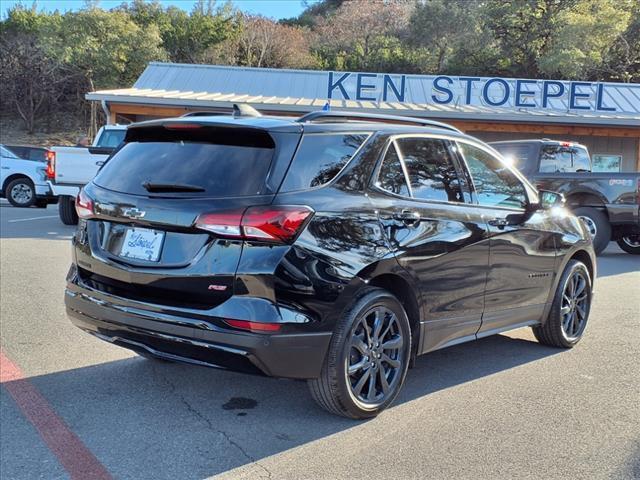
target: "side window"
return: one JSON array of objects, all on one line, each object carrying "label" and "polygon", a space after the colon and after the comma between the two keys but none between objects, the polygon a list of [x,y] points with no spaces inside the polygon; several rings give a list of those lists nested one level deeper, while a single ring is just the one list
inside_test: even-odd
[{"label": "side window", "polygon": [[526,205],[527,199],[525,188],[522,183],[506,165],[500,159],[481,149],[461,142],[460,148],[464,156],[473,180],[480,204],[487,206],[496,206],[514,208],[521,208]]},{"label": "side window", "polygon": [[304,135],[284,181],[281,191],[295,191],[320,186],[332,180],[347,163],[369,135],[364,133],[355,133],[353,134],[310,134]]},{"label": "side window", "polygon": [[464,202],[460,183],[447,142],[441,140],[421,138],[405,138],[397,141],[400,156],[405,165],[410,183],[413,197],[418,199],[454,202]]},{"label": "side window", "polygon": [[379,172],[377,186],[389,192],[400,195],[407,196],[411,196],[406,182],[406,178],[398,155],[394,144],[392,143],[387,151]]},{"label": "side window", "polygon": [[573,166],[572,153],[570,148],[559,146],[561,145],[547,145],[542,148],[540,156],[540,163],[539,172],[544,173],[566,172],[573,171],[572,164]]},{"label": "side window", "polygon": [[573,170],[577,172],[591,171],[591,164],[590,160],[589,155],[586,149],[581,147],[577,147],[573,149]]}]

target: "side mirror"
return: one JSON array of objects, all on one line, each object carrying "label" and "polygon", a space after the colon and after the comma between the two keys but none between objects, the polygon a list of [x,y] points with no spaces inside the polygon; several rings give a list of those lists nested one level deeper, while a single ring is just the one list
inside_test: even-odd
[{"label": "side mirror", "polygon": [[559,193],[547,190],[539,190],[539,205],[541,209],[547,210],[557,206],[561,206],[565,203],[565,199],[563,195]]},{"label": "side mirror", "polygon": [[113,147],[89,147],[88,150],[90,154],[99,155],[110,155],[114,152],[115,148]]}]

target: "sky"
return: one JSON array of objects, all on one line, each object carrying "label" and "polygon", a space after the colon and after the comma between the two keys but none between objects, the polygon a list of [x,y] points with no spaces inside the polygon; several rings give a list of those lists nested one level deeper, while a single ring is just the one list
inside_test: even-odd
[{"label": "sky", "polygon": [[[294,17],[300,14],[304,9],[304,5],[302,0],[233,0],[233,4],[242,11],[253,14],[258,14],[277,19]],[[49,11],[58,10],[62,12],[70,10],[76,10],[82,8],[85,4],[84,0],[36,0],[37,8]],[[21,4],[29,7],[33,4],[33,0],[0,0],[1,9],[0,16],[5,19],[7,10],[17,4]],[[174,5],[188,11],[192,9],[195,0],[160,0],[160,3],[166,6]],[[125,0],[99,0],[100,7],[107,10],[122,4]],[[218,1],[220,5],[225,1]]]}]

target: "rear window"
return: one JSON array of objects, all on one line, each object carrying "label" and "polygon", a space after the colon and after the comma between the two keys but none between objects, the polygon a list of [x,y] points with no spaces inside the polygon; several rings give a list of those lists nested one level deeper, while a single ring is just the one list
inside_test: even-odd
[{"label": "rear window", "polygon": [[104,130],[99,138],[96,147],[117,147],[124,139],[127,130]]},{"label": "rear window", "polygon": [[275,149],[252,146],[217,144],[179,140],[171,142],[151,141],[135,141],[124,145],[108,162],[93,181],[100,186],[114,191],[133,194],[149,195],[142,183],[173,184],[183,184],[201,187],[204,191],[176,194],[180,196],[211,196],[218,197],[258,195],[266,192],[266,180]]},{"label": "rear window", "polygon": [[369,133],[355,133],[351,134],[310,134],[304,135],[280,191],[287,192],[308,189],[326,184],[333,179],[348,162],[368,137]]},{"label": "rear window", "polygon": [[548,173],[563,172],[570,172],[591,171],[591,166],[589,156],[585,148],[577,146],[557,145],[545,145],[542,149],[540,157],[540,164],[539,171]]}]

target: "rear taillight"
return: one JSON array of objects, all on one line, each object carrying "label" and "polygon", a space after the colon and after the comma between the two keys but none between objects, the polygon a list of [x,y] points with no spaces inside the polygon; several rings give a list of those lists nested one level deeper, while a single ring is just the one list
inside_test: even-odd
[{"label": "rear taillight", "polygon": [[278,323],[257,322],[251,321],[240,320],[224,319],[225,323],[235,328],[241,329],[255,333],[269,333],[279,331],[282,325]]},{"label": "rear taillight", "polygon": [[48,149],[45,153],[45,158],[47,162],[47,166],[45,170],[45,174],[48,179],[53,180],[55,179],[55,167],[56,153]]},{"label": "rear taillight", "polygon": [[75,205],[76,210],[78,217],[82,219],[86,219],[92,217],[94,213],[93,202],[91,198],[85,193],[84,189],[81,189],[76,198]]},{"label": "rear taillight", "polygon": [[313,210],[305,206],[259,206],[250,207],[244,211],[204,214],[198,217],[195,224],[197,228],[209,231],[223,237],[281,243],[289,243],[294,240],[313,213]]}]

